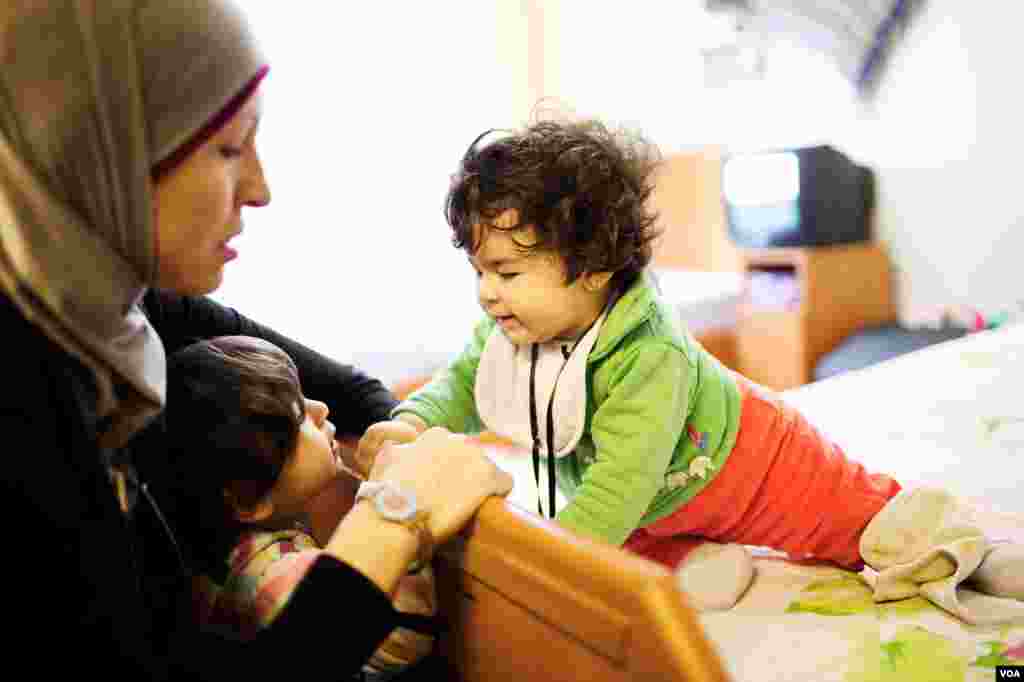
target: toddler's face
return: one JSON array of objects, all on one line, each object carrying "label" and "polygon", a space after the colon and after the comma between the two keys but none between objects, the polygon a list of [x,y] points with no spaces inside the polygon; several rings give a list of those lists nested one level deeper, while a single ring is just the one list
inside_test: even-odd
[{"label": "toddler's face", "polygon": [[288,517],[306,511],[306,505],[341,473],[342,462],[335,437],[335,426],[327,420],[328,408],[324,403],[305,398],[305,418],[300,428],[295,452],[286,462],[270,493],[275,516]]},{"label": "toddler's face", "polygon": [[[537,237],[533,228],[528,226],[517,230],[488,229],[478,226],[476,236],[479,247],[469,259],[477,274],[479,303],[486,313],[496,319],[505,334],[513,344],[519,345],[545,342],[555,339],[574,339],[584,332],[603,309],[608,297],[607,287],[592,292],[585,288],[583,276],[570,285],[565,285],[565,267],[562,258],[555,253],[539,251],[524,253],[522,247],[537,244]],[[498,228],[515,225],[518,219],[516,211],[510,208],[493,221]]]}]

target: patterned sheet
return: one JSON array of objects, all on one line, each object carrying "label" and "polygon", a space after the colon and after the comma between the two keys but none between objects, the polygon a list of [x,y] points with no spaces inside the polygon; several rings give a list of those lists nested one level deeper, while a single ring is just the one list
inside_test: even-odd
[{"label": "patterned sheet", "polygon": [[756,580],[740,602],[730,611],[702,614],[701,620],[710,638],[717,646],[735,681],[791,680],[814,682],[949,682],[994,680],[996,665],[1024,665],[1024,623],[990,628],[970,627],[920,597],[875,605],[868,590],[855,573],[825,566],[803,566],[776,558],[762,557],[756,560]]}]

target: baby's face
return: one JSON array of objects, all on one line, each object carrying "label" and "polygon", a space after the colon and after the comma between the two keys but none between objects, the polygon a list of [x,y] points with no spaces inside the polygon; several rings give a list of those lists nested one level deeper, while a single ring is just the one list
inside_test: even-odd
[{"label": "baby's face", "polygon": [[[513,230],[477,228],[478,250],[468,258],[477,273],[478,299],[485,312],[496,320],[507,337],[515,345],[542,343],[556,339],[576,339],[600,313],[608,297],[607,290],[589,291],[584,287],[582,276],[570,285],[565,284],[565,268],[562,258],[555,253],[540,251],[523,253],[523,248],[537,244],[537,234],[531,226]],[[519,218],[511,208],[495,220],[495,227],[514,226]]]},{"label": "baby's face", "polygon": [[327,419],[328,409],[324,403],[304,398],[305,404],[305,418],[300,428],[295,452],[286,462],[270,493],[270,498],[273,503],[274,515],[280,517],[289,517],[305,511],[308,504],[332,482],[341,472],[342,462],[335,437],[335,426]]}]

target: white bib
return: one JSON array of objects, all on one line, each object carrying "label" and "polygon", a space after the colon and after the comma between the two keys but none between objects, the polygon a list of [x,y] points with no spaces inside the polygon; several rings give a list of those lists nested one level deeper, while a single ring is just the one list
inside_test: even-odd
[{"label": "white bib", "polygon": [[[573,350],[573,341],[552,341],[540,345],[535,373],[535,393],[538,434],[541,455],[548,454],[547,431],[547,410],[550,402],[554,427],[553,450],[556,457],[563,457],[574,450],[583,434],[585,425],[587,401],[586,372],[587,358],[595,344],[606,315],[607,308]],[[475,386],[475,401],[478,414],[486,428],[529,450],[533,447],[530,406],[530,380],[532,345],[517,346],[511,343],[500,327],[496,327],[486,341],[477,370]],[[566,360],[565,351],[572,355]]]}]

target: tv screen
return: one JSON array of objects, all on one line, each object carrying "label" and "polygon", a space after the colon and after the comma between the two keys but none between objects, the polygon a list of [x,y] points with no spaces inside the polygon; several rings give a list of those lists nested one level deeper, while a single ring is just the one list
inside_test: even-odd
[{"label": "tv screen", "polygon": [[849,157],[828,145],[811,147],[733,154],[722,160],[722,197],[731,238],[740,246],[750,248],[809,246],[823,246],[869,240],[873,197],[873,175],[870,170],[853,162]]}]

